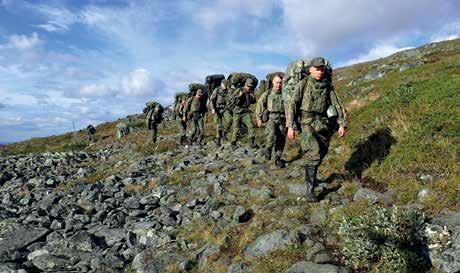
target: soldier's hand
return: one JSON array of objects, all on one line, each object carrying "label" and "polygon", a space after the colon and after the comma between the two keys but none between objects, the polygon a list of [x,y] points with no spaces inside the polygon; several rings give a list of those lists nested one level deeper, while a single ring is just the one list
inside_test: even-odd
[{"label": "soldier's hand", "polygon": [[263,123],[261,119],[257,119],[257,126],[260,127],[262,126],[262,122]]},{"label": "soldier's hand", "polygon": [[212,109],[212,114],[215,115],[216,113],[215,109]]},{"label": "soldier's hand", "polygon": [[239,92],[239,97],[243,96],[244,92],[242,91]]},{"label": "soldier's hand", "polygon": [[287,134],[289,139],[295,140],[294,139],[296,138],[296,134],[294,129],[292,128],[288,128],[288,132]]},{"label": "soldier's hand", "polygon": [[339,137],[344,137],[346,133],[346,128],[342,126],[340,128],[339,126],[338,133]]}]

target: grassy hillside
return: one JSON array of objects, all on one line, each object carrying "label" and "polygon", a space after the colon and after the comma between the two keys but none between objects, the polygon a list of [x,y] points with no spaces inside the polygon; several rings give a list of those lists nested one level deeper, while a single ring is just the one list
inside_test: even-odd
[{"label": "grassy hillside", "polygon": [[[350,127],[346,139],[333,139],[330,152],[320,171],[325,178],[340,177],[344,178],[351,194],[354,188],[354,182],[358,179],[367,186],[379,191],[390,189],[394,190],[397,203],[405,204],[415,201],[418,193],[422,187],[428,188],[430,193],[425,201],[428,211],[438,211],[444,207],[448,207],[459,210],[460,184],[458,163],[459,159],[459,124],[460,50],[460,39],[426,46],[420,48],[399,53],[379,60],[336,69],[334,79],[336,88],[346,106]],[[83,149],[96,150],[107,145],[121,146],[142,154],[159,153],[167,150],[175,146],[177,130],[172,121],[166,124],[166,128],[160,127],[160,141],[158,145],[149,144],[149,132],[145,131],[136,132],[121,140],[115,138],[115,122],[104,123],[97,127],[96,143],[88,145],[84,131],[43,138],[37,138],[0,147],[0,155],[76,150]],[[298,157],[298,146],[296,142],[288,141],[284,156],[288,161]],[[206,140],[213,139],[214,128],[209,116],[206,131]],[[258,129],[259,144],[262,142],[263,130]],[[425,183],[420,177],[429,177]]]}]

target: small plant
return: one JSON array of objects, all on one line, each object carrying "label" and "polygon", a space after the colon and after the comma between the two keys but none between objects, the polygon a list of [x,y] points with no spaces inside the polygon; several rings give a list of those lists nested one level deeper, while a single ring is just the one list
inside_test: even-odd
[{"label": "small plant", "polygon": [[423,272],[428,269],[430,264],[428,259],[421,254],[425,243],[425,239],[423,235],[423,230],[427,219],[423,213],[418,210],[404,210],[398,207],[394,207],[389,209],[383,208],[379,208],[371,210],[367,214],[346,219],[344,219],[339,228],[339,235],[342,241],[341,247],[341,251],[345,258],[348,265],[354,268],[367,270],[374,267],[375,272],[388,273],[408,273]]}]

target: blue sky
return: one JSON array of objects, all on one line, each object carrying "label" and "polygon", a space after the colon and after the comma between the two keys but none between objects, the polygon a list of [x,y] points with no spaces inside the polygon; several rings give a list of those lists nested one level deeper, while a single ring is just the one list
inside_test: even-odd
[{"label": "blue sky", "polygon": [[325,0],[321,1],[299,0],[216,0],[212,1],[192,0],[152,0],[126,1],[122,0],[48,1],[0,0],[0,144],[41,136],[46,136],[71,131],[74,123],[78,130],[90,123],[97,124],[141,112],[146,100],[157,100],[167,105],[171,103],[173,94],[187,88],[188,83],[196,81],[202,82],[206,75],[239,71],[251,72],[262,78],[269,72],[284,70],[288,62],[301,57],[326,56],[337,67],[387,56],[399,50],[418,46],[426,43],[458,38],[460,34],[460,0],[347,0]]}]

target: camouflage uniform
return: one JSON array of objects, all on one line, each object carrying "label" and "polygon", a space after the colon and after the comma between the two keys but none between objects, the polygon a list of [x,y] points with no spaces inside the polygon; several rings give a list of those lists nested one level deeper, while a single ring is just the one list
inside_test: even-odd
[{"label": "camouflage uniform", "polygon": [[119,138],[119,139],[129,134],[130,131],[128,125],[126,123],[122,122],[121,122],[116,125],[117,131],[117,138]]},{"label": "camouflage uniform", "polygon": [[275,163],[281,167],[285,165],[281,163],[281,158],[284,148],[287,130],[283,96],[281,91],[272,90],[261,95],[257,103],[256,114],[257,119],[263,120],[263,114],[264,110],[267,110],[269,114],[265,129],[266,140],[264,153],[267,160],[271,160],[271,154],[274,147],[275,149]]},{"label": "camouflage uniform", "polygon": [[150,108],[147,113],[146,117],[146,121],[148,129],[152,131],[152,143],[156,143],[157,139],[158,129],[158,124],[162,122],[162,106],[158,103],[154,102],[150,107]]},{"label": "camouflage uniform", "polygon": [[196,92],[202,92],[203,96],[202,98],[198,98],[195,96],[190,97],[187,102],[186,106],[185,114],[187,118],[190,122],[190,138],[189,136],[190,145],[192,145],[194,141],[201,143],[204,135],[204,116],[207,111],[206,104],[206,96],[204,95],[204,91],[200,90]]},{"label": "camouflage uniform", "polygon": [[[296,87],[286,110],[286,124],[288,128],[295,128],[295,122],[298,121],[301,127],[300,141],[302,150],[306,155],[306,169],[307,197],[314,197],[312,192],[315,184],[317,170],[322,161],[327,154],[330,141],[336,129],[337,122],[339,126],[347,127],[344,109],[339,100],[330,79],[324,78],[318,81],[309,76],[298,83]],[[335,107],[338,115],[336,121],[332,120],[327,117],[327,110],[331,105]],[[323,58],[318,58],[313,61],[313,66],[320,66],[325,63]]]},{"label": "camouflage uniform", "polygon": [[226,122],[225,123],[225,132],[228,132],[231,126],[232,122],[232,113],[227,104],[227,100],[229,99],[228,89],[222,91],[221,87],[216,87],[211,96],[210,101],[211,105],[211,109],[215,111],[214,119],[216,130],[216,142],[220,145],[221,140],[223,136],[223,126],[222,121]]},{"label": "camouflage uniform", "polygon": [[[238,131],[242,123],[247,126],[248,134],[248,139],[249,137],[251,147],[255,147],[255,130],[252,118],[252,111],[249,109],[250,105],[256,103],[256,99],[253,92],[247,92],[244,87],[239,89],[235,90],[234,95],[233,122],[232,135],[231,142],[232,140],[232,145],[236,145],[237,140],[238,136]],[[243,94],[240,98],[239,95],[242,90]]]},{"label": "camouflage uniform", "polygon": [[186,98],[186,94],[182,94],[174,106],[174,112],[176,120],[179,130],[180,140],[180,144],[184,144],[186,139],[186,134],[187,124],[184,120],[185,115],[184,114],[184,110]]},{"label": "camouflage uniform", "polygon": [[86,129],[87,129],[88,141],[91,142],[94,140],[93,137],[96,132],[96,130],[94,126],[90,124],[91,125],[88,125]]}]

